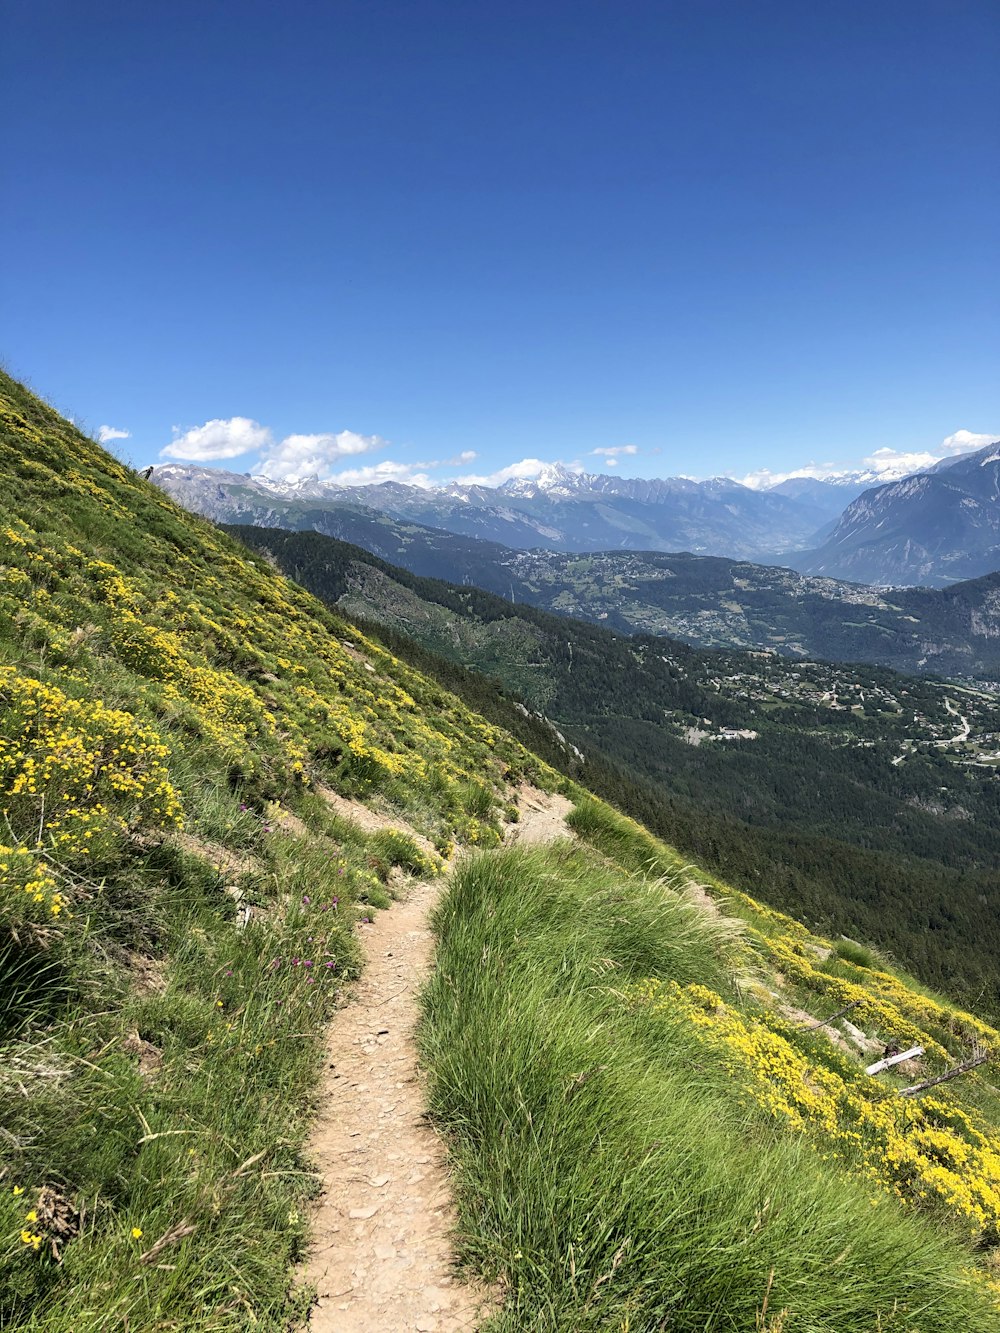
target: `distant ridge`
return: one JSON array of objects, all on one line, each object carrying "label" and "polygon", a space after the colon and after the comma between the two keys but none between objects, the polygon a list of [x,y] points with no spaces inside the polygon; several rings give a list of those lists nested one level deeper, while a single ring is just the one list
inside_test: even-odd
[{"label": "distant ridge", "polygon": [[537,479],[508,481],[499,487],[453,483],[438,490],[391,482],[349,488],[313,477],[281,481],[201,467],[172,464],[156,468],[151,479],[181,504],[216,521],[312,529],[340,537],[335,516],[347,506],[515,548],[580,552],[611,549],[671,551],[682,550],[752,559],[811,546],[832,514],[825,508],[772,491],[755,490],[723,477],[700,482],[684,478],[629,479],[549,467]]},{"label": "distant ridge", "polygon": [[1000,440],[973,453],[939,463],[931,469],[864,492],[849,505],[823,544],[814,550],[791,561],[802,571],[879,585],[924,585],[942,587],[959,580],[972,578],[1000,569]]}]

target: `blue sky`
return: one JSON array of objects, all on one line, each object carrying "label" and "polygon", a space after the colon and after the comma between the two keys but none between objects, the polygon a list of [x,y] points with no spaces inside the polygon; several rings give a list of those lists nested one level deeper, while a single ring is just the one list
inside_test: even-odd
[{"label": "blue sky", "polygon": [[783,472],[810,462],[847,465],[885,450],[916,458],[1000,432],[997,276],[1000,13],[993,0],[819,4],[804,0],[496,4],[373,0],[197,0],[7,0],[0,109],[5,127],[3,346],[5,366],[90,430],[129,432],[109,444],[137,465],[182,455],[240,471],[400,476],[495,475],[529,458],[644,475]]}]

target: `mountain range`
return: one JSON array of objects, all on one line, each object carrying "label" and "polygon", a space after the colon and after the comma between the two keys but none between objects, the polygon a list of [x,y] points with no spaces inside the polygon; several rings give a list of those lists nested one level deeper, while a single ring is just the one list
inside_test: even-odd
[{"label": "mountain range", "polygon": [[801,549],[815,542],[852,493],[829,487],[830,494],[812,487],[800,496],[750,488],[725,477],[700,482],[685,478],[635,479],[575,472],[560,466],[549,467],[535,480],[514,479],[497,488],[453,483],[438,490],[393,482],[351,488],[313,478],[279,481],[200,467],[173,464],[154,469],[153,480],[184,506],[220,522],[312,529],[343,538],[344,509],[358,509],[517,549],[544,549],[569,552],[614,549],[670,551],[685,550],[755,559]]},{"label": "mountain range", "polygon": [[[1000,569],[1000,443],[920,472],[871,487],[871,473],[844,474],[830,481],[795,476],[767,489],[755,489],[725,477],[699,481],[683,477],[648,479],[585,473],[552,464],[533,479],[512,479],[496,487],[455,482],[437,489],[393,482],[351,487],[313,477],[282,480],[173,463],[155,469],[152,480],[184,506],[219,522],[316,531],[361,545],[391,560],[399,554],[378,546],[379,531],[386,523],[407,524],[516,550],[573,553],[604,551],[682,552],[794,567],[804,573],[884,587],[915,585],[941,587]],[[454,578],[461,565],[448,570],[420,570]]]}]

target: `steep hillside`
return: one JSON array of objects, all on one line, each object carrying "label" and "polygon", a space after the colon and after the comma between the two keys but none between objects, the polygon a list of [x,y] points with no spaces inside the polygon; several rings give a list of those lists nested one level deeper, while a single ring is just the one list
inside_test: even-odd
[{"label": "steep hillside", "polygon": [[[488,675],[551,719],[588,757],[575,773],[721,875],[810,920],[878,941],[934,985],[1000,1010],[1000,977],[995,962],[1000,943],[1000,826],[996,769],[1000,761],[1000,710],[993,695],[902,677],[885,670],[786,660],[774,654],[695,652],[667,640],[617,635],[604,628],[520,606],[474,589],[422,580],[322,536],[248,528],[238,533],[319,597],[364,619],[403,655],[412,639],[456,663]],[[455,688],[474,688],[471,676]]]},{"label": "steep hillside", "polygon": [[[400,875],[435,875],[456,844],[495,846],[516,782],[526,773],[545,783],[547,770],[520,746],[204,522],[191,517],[7,378],[0,381],[0,472],[4,502],[0,580],[0,1045],[0,1215],[5,1253],[0,1269],[0,1324],[46,1330],[285,1328],[289,1317],[289,1264],[302,1251],[312,1179],[302,1155],[323,1025],[357,966],[354,921],[390,901]],[[401,810],[426,840],[360,830],[339,815],[329,789]]]}]

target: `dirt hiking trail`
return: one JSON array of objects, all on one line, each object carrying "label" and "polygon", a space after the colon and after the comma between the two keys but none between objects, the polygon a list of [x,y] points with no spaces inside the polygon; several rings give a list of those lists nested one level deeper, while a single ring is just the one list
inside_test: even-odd
[{"label": "dirt hiking trail", "polygon": [[[439,881],[413,884],[405,899],[360,928],[367,963],[351,1000],[331,1026],[321,1098],[322,1110],[310,1147],[325,1189],[315,1212],[311,1253],[303,1275],[319,1292],[309,1323],[310,1333],[455,1333],[476,1328],[494,1303],[489,1292],[466,1284],[456,1276],[451,1241],[455,1220],[444,1144],[427,1120],[415,1035],[418,1016],[417,996],[430,967],[433,945],[428,916],[442,889]],[[511,842],[539,843],[570,835],[564,821],[572,802],[525,786],[519,795],[520,822],[511,829]],[[379,817],[338,797],[337,811],[372,829]]]}]

